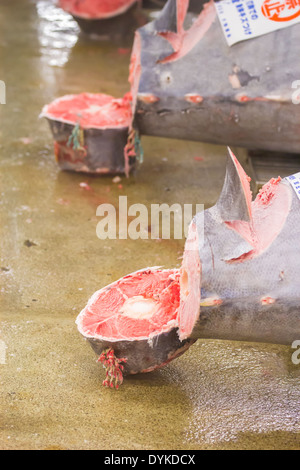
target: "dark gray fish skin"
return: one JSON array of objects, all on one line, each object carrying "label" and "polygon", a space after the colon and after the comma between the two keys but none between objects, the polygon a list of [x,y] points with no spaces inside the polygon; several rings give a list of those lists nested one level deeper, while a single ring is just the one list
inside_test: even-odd
[{"label": "dark gray fish skin", "polygon": [[[191,51],[179,59],[165,63],[157,62],[171,55],[174,51],[171,44],[158,33],[166,31],[177,32],[176,8],[176,0],[169,0],[158,19],[138,30],[142,45],[141,54],[142,75],[139,79],[135,124],[141,135],[157,136],[237,146],[253,149],[299,153],[300,143],[300,105],[293,104],[292,96],[295,91],[292,87],[292,83],[300,79],[299,45],[300,41],[300,24],[239,43],[229,48],[226,42],[219,19],[216,18],[204,36]],[[199,102],[189,102],[189,94],[199,97]],[[144,99],[148,94],[156,98],[150,102]]]},{"label": "dark gray fish skin", "polygon": [[[72,171],[93,174],[125,174],[125,168],[124,148],[128,140],[128,128],[118,129],[94,129],[92,128],[84,130],[84,140],[87,154],[85,155],[75,152],[75,157],[73,160],[68,154],[73,152],[71,148],[68,149],[67,143],[74,128],[74,125],[48,118],[47,118],[54,140],[60,146],[59,154],[56,155],[60,168],[65,171]],[[130,157],[129,160],[130,171],[133,171],[135,167],[135,158]]]},{"label": "dark gray fish skin", "polygon": [[[195,221],[199,234],[204,230],[203,244],[198,248],[202,265],[201,293],[202,300],[215,297],[220,300],[220,305],[201,306],[200,318],[195,326],[191,337],[195,339],[204,338],[257,342],[290,345],[296,340],[300,340],[300,201],[287,179],[281,181],[280,185],[287,185],[292,193],[292,205],[283,228],[273,243],[260,255],[252,259],[233,264],[226,262],[249,252],[250,246],[240,235],[225,225],[224,220],[250,220],[246,202],[240,203],[245,196],[238,178],[237,169],[229,156],[226,180],[222,195],[218,204],[204,213],[204,228],[203,217],[196,216]],[[227,215],[220,203],[224,200],[225,194],[229,198],[231,193],[232,206],[227,208]],[[262,301],[262,299],[271,299],[271,303]]]},{"label": "dark gray fish skin", "polygon": [[232,301],[225,301],[221,307],[201,308],[201,319],[195,327],[191,338],[198,339],[207,339],[277,344],[291,346],[293,342],[300,339],[300,327],[299,298],[291,299],[287,300],[283,298],[277,301],[277,305],[263,306],[259,305],[257,297],[246,299],[239,299]]},{"label": "dark gray fish skin", "polygon": [[148,340],[126,341],[122,341],[114,342],[104,341],[94,338],[89,338],[88,340],[92,348],[98,357],[104,350],[112,348],[117,358],[126,356],[126,363],[124,363],[124,375],[133,375],[141,373],[151,372],[162,367],[183,354],[194,344],[196,340],[190,338],[180,342],[177,328],[174,328],[168,332],[158,335],[149,342]]}]

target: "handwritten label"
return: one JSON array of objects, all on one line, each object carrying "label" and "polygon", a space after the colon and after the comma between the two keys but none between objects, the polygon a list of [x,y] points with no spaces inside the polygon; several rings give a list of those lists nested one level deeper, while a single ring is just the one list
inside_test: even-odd
[{"label": "handwritten label", "polygon": [[300,199],[300,172],[287,178],[290,183],[295,191],[299,199]]},{"label": "handwritten label", "polygon": [[215,4],[217,11],[228,45],[231,46],[238,42],[257,37],[295,24],[300,23],[300,0],[222,0]]}]

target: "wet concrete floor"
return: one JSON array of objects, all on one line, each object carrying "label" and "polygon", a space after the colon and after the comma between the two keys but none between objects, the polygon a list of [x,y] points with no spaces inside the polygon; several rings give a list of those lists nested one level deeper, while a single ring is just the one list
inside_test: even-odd
[{"label": "wet concrete floor", "polygon": [[[149,266],[179,267],[185,241],[123,240],[99,240],[96,235],[96,207],[104,202],[118,205],[119,195],[127,195],[129,204],[178,203],[211,205],[216,201],[223,182],[227,150],[223,147],[143,137],[145,161],[137,173],[129,179],[122,178],[121,186],[112,182],[112,177],[93,177],[61,172],[55,163],[51,136],[47,123],[39,119],[39,113],[45,104],[62,95],[84,91],[102,92],[121,97],[128,89],[129,53],[117,44],[92,41],[82,37],[73,19],[56,8],[50,0],[0,0],[0,77],[7,85],[6,105],[0,105],[0,218],[1,256],[0,261],[1,317],[0,364],[1,402],[0,449],[168,449],[300,449],[300,367],[292,364],[290,347],[199,340],[186,354],[161,370],[147,375],[129,377],[118,392],[101,388],[104,372],[90,348],[79,335],[74,321],[94,291],[131,272]],[[239,149],[239,155],[245,164],[244,153]],[[79,185],[86,182],[91,190]]]}]

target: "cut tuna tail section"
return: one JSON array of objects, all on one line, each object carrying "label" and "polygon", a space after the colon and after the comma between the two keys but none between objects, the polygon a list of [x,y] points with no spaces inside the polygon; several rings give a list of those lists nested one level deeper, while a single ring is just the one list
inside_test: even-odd
[{"label": "cut tuna tail section", "polygon": [[191,225],[184,253],[180,276],[179,340],[188,338],[207,338],[271,342],[286,345],[299,329],[299,262],[297,248],[299,241],[299,206],[291,186],[279,177],[273,179],[264,186],[253,202],[250,187],[250,180],[230,148],[229,153],[225,182],[220,198],[215,206],[197,215]]},{"label": "cut tuna tail section", "polygon": [[92,297],[85,308],[78,316],[76,322],[79,332],[87,339],[98,356],[109,349],[114,351],[114,358],[125,358],[124,374],[134,374],[142,372],[149,372],[165,365],[185,352],[196,340],[180,341],[178,333],[178,311],[180,300],[179,269],[165,270],[155,267],[132,273],[96,292]]}]

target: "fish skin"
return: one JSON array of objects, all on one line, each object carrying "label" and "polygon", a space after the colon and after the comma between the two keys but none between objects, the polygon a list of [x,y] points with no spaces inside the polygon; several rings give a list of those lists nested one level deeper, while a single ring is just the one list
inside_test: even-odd
[{"label": "fish skin", "polygon": [[[287,190],[290,197],[290,207],[284,225],[271,245],[253,258],[246,256],[251,250],[251,244],[235,231],[229,228],[225,222],[230,219],[232,213],[220,210],[220,203],[205,212],[204,217],[197,216],[192,223],[197,225],[198,233],[204,233],[199,250],[199,255],[202,266],[201,287],[201,304],[205,306],[205,299],[215,298],[220,299],[220,303],[201,307],[200,318],[194,328],[191,338],[206,338],[258,342],[290,345],[300,337],[300,201],[286,178],[278,183]],[[244,209],[247,205],[246,195],[240,178],[241,174],[238,170],[231,152],[228,159],[227,175],[221,199],[227,194],[240,201],[244,199]],[[240,216],[248,217],[247,211],[243,209]],[[228,262],[241,257],[241,261]],[[265,211],[272,210],[270,205]]]},{"label": "fish skin", "polygon": [[[300,123],[300,106],[296,106],[292,101],[293,91],[292,84],[300,78],[300,66],[298,47],[300,36],[300,24],[295,25],[260,37],[239,43],[231,47],[227,45],[220,21],[216,18],[202,37],[202,30],[196,31],[195,23],[188,29],[191,17],[187,14],[186,31],[179,33],[180,27],[177,23],[177,0],[169,0],[156,20],[139,29],[136,37],[141,49],[139,73],[133,90],[135,115],[134,124],[140,135],[156,136],[197,141],[255,149],[288,153],[299,153],[300,139],[299,129]],[[139,99],[139,94],[152,94],[160,99],[156,103],[148,104]],[[195,102],[187,101],[185,97],[191,94],[202,98]],[[189,37],[187,50],[182,44],[193,31],[193,48]],[[199,0],[199,5],[206,4],[206,0]],[[273,44],[280,44],[280,48],[275,48]],[[203,10],[196,22],[201,20]]]},{"label": "fish skin", "polygon": [[124,365],[124,375],[133,375],[141,373],[148,373],[163,367],[186,352],[197,340],[190,338],[180,341],[177,328],[173,328],[167,333],[163,333],[155,337],[152,342],[148,340],[124,341],[120,341],[112,343],[108,341],[104,341],[94,338],[87,338],[90,345],[98,357],[106,349],[113,348],[114,352],[117,357],[126,357],[126,362]]}]

